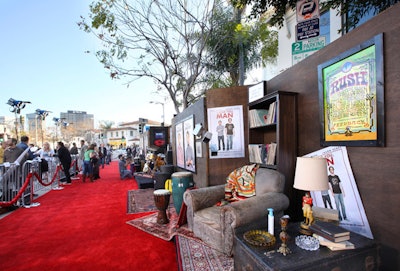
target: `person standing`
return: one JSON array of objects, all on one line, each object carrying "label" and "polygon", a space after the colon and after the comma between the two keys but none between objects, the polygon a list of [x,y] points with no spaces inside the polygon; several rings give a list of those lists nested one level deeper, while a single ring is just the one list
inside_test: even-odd
[{"label": "person standing", "polygon": [[63,171],[65,175],[65,184],[70,185],[71,183],[71,179],[69,169],[70,171],[71,163],[71,155],[69,151],[64,145],[64,143],[60,141],[60,142],[57,143],[57,154],[63,169]]},{"label": "person standing", "polygon": [[107,154],[107,149],[104,145],[103,142],[101,145],[100,143],[99,151],[99,155],[101,167],[104,168],[105,162],[106,164]]},{"label": "person standing", "polygon": [[[7,147],[4,152],[3,158],[3,162],[7,162],[12,163],[16,162],[19,157],[24,151],[24,150],[19,147],[17,147],[17,139],[13,138],[11,138],[7,140]],[[24,158],[18,163],[22,166],[26,159],[26,158]]]},{"label": "person standing", "polygon": [[44,176],[44,178],[48,178],[49,164],[50,161],[54,155],[54,150],[50,148],[50,146],[49,142],[46,142],[43,144],[43,148],[39,150],[36,152],[35,153],[37,156],[38,154],[41,159],[41,172],[43,177],[43,173],[45,173]]},{"label": "person standing", "polygon": [[74,143],[73,141],[72,146],[70,150],[70,154],[73,155],[77,155],[78,153],[78,149],[75,142]]},{"label": "person standing", "polygon": [[344,202],[344,197],[345,195],[344,190],[341,184],[341,180],[340,180],[339,176],[334,173],[334,168],[333,166],[329,166],[329,173],[328,177],[330,188],[330,189],[333,193],[337,210],[338,210],[340,220],[347,220],[347,217]]},{"label": "person standing", "polygon": [[21,142],[17,144],[17,147],[21,148],[23,150],[29,149],[28,152],[27,156],[27,160],[33,160],[34,158],[34,156],[31,150],[30,151],[29,142],[29,137],[27,136],[21,136]]},{"label": "person standing", "polygon": [[222,150],[225,150],[224,133],[224,127],[221,120],[218,121],[218,126],[216,128],[217,135],[218,141],[218,150],[221,150],[221,144],[222,146]]},{"label": "person standing", "polygon": [[232,150],[233,146],[234,127],[234,124],[232,122],[232,118],[228,118],[228,123],[225,124],[225,131],[227,138],[227,150]]},{"label": "person standing", "polygon": [[84,157],[83,162],[84,162],[83,169],[83,174],[82,181],[85,182],[86,180],[86,176],[87,178],[88,176],[93,183],[93,166],[91,160],[95,155],[94,151],[95,147],[95,144],[91,144],[84,153]]},{"label": "person standing", "polygon": [[85,165],[84,161],[85,157],[84,157],[86,150],[87,152],[88,147],[85,143],[85,140],[80,140],[80,143],[81,147],[80,145],[79,160],[79,166],[81,169],[82,174],[84,171],[84,165]]},{"label": "person standing", "polygon": [[6,141],[2,141],[4,142],[1,142],[0,153],[0,164],[2,164],[4,159],[4,154],[6,147],[7,149],[7,145]]},{"label": "person standing", "polygon": [[190,170],[194,170],[195,166],[195,161],[193,148],[191,145],[190,135],[189,131],[186,131],[186,139],[187,143],[185,151],[185,167]]}]

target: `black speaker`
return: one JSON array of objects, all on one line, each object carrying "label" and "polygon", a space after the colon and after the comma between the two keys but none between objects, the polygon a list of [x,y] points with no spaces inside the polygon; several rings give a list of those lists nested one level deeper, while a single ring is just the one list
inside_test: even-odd
[{"label": "black speaker", "polygon": [[169,164],[173,164],[173,154],[172,150],[168,150],[167,152],[166,159],[166,163]]}]

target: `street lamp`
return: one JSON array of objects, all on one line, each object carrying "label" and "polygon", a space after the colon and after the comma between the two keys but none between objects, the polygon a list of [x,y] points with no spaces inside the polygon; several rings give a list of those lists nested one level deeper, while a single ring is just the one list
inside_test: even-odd
[{"label": "street lamp", "polygon": [[18,141],[18,124],[19,124],[17,115],[20,114],[21,109],[25,108],[25,107],[27,103],[31,103],[30,101],[26,101],[16,100],[12,98],[9,98],[8,102],[7,100],[7,104],[11,106],[9,111],[15,113],[15,127],[16,137]]},{"label": "street lamp", "polygon": [[163,109],[163,113],[162,117],[163,121],[161,125],[164,126],[165,120],[165,104],[163,102],[151,101],[148,103],[161,104]]}]

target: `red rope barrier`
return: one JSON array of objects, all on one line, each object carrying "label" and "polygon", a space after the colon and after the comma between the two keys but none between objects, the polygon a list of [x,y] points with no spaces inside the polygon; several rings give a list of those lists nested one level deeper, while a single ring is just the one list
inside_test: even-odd
[{"label": "red rope barrier", "polygon": [[25,181],[21,188],[18,192],[16,196],[10,201],[9,202],[1,201],[0,203],[0,207],[8,207],[16,203],[21,197],[24,191],[25,191],[29,184],[31,177],[32,179],[33,173],[30,172],[27,176]]}]

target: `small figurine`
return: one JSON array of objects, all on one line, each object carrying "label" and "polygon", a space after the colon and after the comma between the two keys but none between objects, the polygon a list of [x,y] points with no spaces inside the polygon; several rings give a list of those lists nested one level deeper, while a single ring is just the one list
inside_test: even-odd
[{"label": "small figurine", "polygon": [[304,226],[310,226],[313,222],[314,221],[312,207],[313,203],[313,199],[311,197],[309,192],[306,192],[304,197],[303,195],[303,199],[302,204],[303,215],[306,221],[302,222],[306,225]]}]

